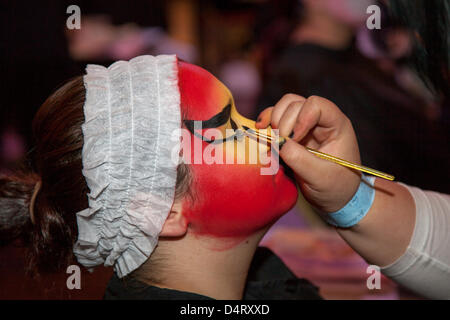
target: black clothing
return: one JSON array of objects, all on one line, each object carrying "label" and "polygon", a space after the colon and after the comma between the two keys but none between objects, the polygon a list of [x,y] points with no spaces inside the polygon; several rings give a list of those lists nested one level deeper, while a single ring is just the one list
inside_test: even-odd
[{"label": "black clothing", "polygon": [[393,77],[381,71],[373,61],[362,56],[353,46],[345,50],[333,50],[311,44],[298,44],[287,47],[276,62],[271,66],[263,94],[260,100],[260,110],[273,105],[286,93],[294,93],[307,97],[313,95],[324,97],[335,103],[351,120],[358,140],[362,164],[394,175],[398,181],[424,188],[442,192],[450,192],[450,173],[448,169],[449,149],[449,130],[427,121],[423,115],[423,101],[414,97],[399,86]]},{"label": "black clothing", "polygon": [[[313,300],[322,299],[317,288],[307,280],[297,278],[277,256],[267,248],[259,247],[255,253],[254,258],[250,267],[244,295],[244,300],[301,300],[299,299]],[[123,279],[119,279],[115,273],[107,286],[104,299],[111,300],[127,300],[131,299],[148,300],[212,300],[212,298],[198,294],[169,289],[165,289],[145,284],[133,278]]]}]

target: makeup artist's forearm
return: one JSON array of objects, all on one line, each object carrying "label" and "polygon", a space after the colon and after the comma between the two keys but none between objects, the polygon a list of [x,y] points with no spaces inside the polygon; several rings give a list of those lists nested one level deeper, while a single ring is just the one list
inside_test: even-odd
[{"label": "makeup artist's forearm", "polygon": [[347,229],[338,229],[338,233],[364,258],[370,263],[383,267],[393,262],[403,254],[406,250],[414,230],[415,220],[415,207],[413,198],[407,189],[396,183],[377,178],[375,183],[376,193],[372,207],[366,216],[360,222],[357,226]]}]

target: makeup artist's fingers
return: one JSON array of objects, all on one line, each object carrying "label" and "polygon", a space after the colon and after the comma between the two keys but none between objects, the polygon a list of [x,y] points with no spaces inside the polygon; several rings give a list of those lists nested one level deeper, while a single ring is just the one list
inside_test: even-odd
[{"label": "makeup artist's fingers", "polygon": [[[280,121],[280,135],[288,135],[293,126],[294,136],[284,144],[280,150],[279,155],[293,171],[304,196],[312,205],[325,212],[333,212],[343,207],[355,193],[360,181],[360,175],[347,168],[341,166],[337,164],[320,158],[307,150],[300,142],[304,143],[304,137],[313,138],[317,145],[315,149],[355,163],[360,163],[359,152],[356,137],[350,121],[339,109],[335,104],[324,98],[312,96],[302,102],[292,103],[285,109]],[[275,115],[272,114],[272,122]],[[345,181],[344,186],[341,181]]]},{"label": "makeup artist's fingers", "polygon": [[272,112],[274,108],[275,107],[269,107],[262,111],[258,117],[256,124],[255,122],[255,127],[258,129],[264,129],[268,127],[270,125]]},{"label": "makeup artist's fingers", "polygon": [[298,115],[295,126],[293,130],[294,132],[293,138],[296,142],[302,140],[308,133],[312,129],[317,126],[328,128],[332,130],[339,131],[345,124],[348,120],[346,117],[334,103],[327,99],[316,96],[311,96],[306,99]]},{"label": "makeup artist's fingers", "polygon": [[304,101],[295,101],[290,103],[282,115],[278,123],[279,135],[283,137],[291,136],[290,135],[297,122],[298,116],[301,110],[303,105],[306,100],[302,100]]},{"label": "makeup artist's fingers", "polygon": [[305,198],[314,206],[324,212],[335,212],[344,206],[352,197],[355,193],[360,182],[360,178],[359,174],[337,164],[319,158],[308,151],[301,145],[292,140],[288,140],[281,149],[279,155],[292,170]]},{"label": "makeup artist's fingers", "polygon": [[301,96],[293,94],[285,94],[276,104],[275,106],[267,108],[263,111],[260,114],[255,125],[257,129],[262,129],[267,128],[270,124],[274,128],[278,128],[278,123],[281,117],[291,102],[298,101],[302,101],[306,99]]},{"label": "makeup artist's fingers", "polygon": [[279,123],[281,118],[291,103],[296,102],[301,102],[305,101],[305,98],[299,95],[293,94],[286,94],[276,103],[272,112],[271,119],[271,126],[274,130],[279,128]]},{"label": "makeup artist's fingers", "polygon": [[301,145],[292,140],[288,140],[281,149],[279,153],[280,156],[283,160],[295,173],[302,181],[308,184],[315,184],[320,181],[323,176],[323,172],[327,172],[328,167],[330,164],[320,159],[308,151]]}]

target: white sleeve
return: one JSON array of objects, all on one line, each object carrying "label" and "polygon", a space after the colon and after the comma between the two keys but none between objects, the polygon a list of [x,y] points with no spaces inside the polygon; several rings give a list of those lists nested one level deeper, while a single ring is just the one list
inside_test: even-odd
[{"label": "white sleeve", "polygon": [[414,199],[416,208],[416,220],[413,234],[408,247],[404,254],[391,264],[380,269],[383,273],[398,283],[425,297],[433,299],[450,299],[450,195],[442,194],[436,192],[426,191],[413,187],[404,185],[411,194]]}]

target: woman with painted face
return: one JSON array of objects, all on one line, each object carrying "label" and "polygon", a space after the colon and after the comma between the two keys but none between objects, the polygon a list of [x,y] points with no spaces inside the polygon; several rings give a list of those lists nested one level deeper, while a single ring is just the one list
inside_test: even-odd
[{"label": "woman with painted face", "polygon": [[[294,205],[297,198],[296,184],[279,168],[270,174],[262,174],[277,158],[271,147],[248,136],[237,135],[244,127],[255,128],[254,122],[239,115],[235,108],[232,95],[222,83],[202,68],[180,61],[174,56],[141,56],[127,62],[119,61],[107,68],[95,65],[88,66],[86,75],[70,81],[48,98],[35,117],[33,128],[36,141],[31,171],[0,179],[0,198],[2,210],[1,234],[4,241],[23,236],[27,238],[30,249],[30,265],[38,271],[64,270],[75,258],[88,269],[102,264],[114,267],[115,274],[109,283],[105,295],[106,299],[272,299],[320,299],[316,286],[297,278],[268,250],[257,250],[258,244],[270,225]],[[262,162],[264,156],[271,161]]]}]

